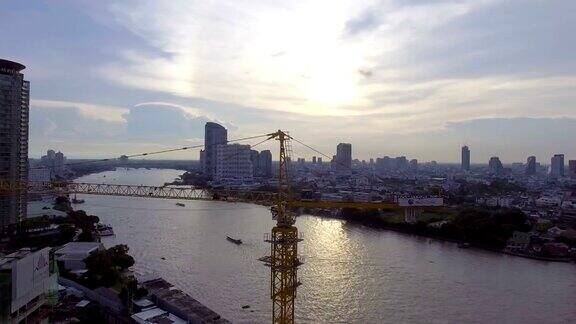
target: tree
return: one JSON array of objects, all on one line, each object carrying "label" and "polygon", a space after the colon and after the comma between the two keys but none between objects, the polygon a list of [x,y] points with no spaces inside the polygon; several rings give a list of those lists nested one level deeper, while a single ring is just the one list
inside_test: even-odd
[{"label": "tree", "polygon": [[114,265],[120,268],[120,270],[124,270],[132,266],[135,262],[133,257],[128,254],[129,248],[127,245],[117,245],[108,249],[108,253]]}]

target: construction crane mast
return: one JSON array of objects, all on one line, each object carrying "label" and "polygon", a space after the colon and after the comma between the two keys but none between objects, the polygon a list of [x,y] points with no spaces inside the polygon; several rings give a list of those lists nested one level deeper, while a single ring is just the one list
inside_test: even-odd
[{"label": "construction crane mast", "polygon": [[295,216],[288,211],[288,203],[291,199],[290,194],[290,184],[288,171],[287,146],[287,141],[291,138],[285,132],[278,130],[277,132],[270,134],[270,138],[278,140],[280,145],[279,156],[278,193],[276,201],[276,205],[272,209],[273,218],[277,221],[276,225],[272,228],[270,236],[265,238],[265,241],[271,244],[271,255],[262,259],[271,270],[271,279],[270,290],[272,302],[272,322],[281,324],[294,323],[294,304],[296,296],[296,290],[299,283],[297,279],[297,271],[298,267],[301,263],[298,257],[298,251],[297,246],[300,239],[298,235],[298,229],[294,226],[295,222]]}]

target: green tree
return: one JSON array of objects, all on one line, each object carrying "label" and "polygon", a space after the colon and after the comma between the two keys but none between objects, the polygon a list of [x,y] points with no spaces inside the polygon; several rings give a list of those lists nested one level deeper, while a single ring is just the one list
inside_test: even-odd
[{"label": "green tree", "polygon": [[135,262],[133,257],[128,254],[129,248],[127,245],[117,245],[108,249],[108,253],[114,265],[120,268],[120,270],[124,270],[132,266]]}]

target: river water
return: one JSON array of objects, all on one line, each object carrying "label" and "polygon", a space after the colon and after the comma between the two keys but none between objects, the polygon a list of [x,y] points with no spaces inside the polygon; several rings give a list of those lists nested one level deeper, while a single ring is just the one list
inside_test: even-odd
[{"label": "river water", "polygon": [[[376,230],[338,220],[325,219],[312,216],[298,217],[296,225],[304,238],[298,249],[305,262],[298,272],[300,282],[296,304],[296,318],[298,322],[315,323],[576,323],[576,265],[538,261],[472,249],[459,249],[455,244],[390,231]],[[113,225],[116,236],[102,240],[108,246],[121,243],[127,244],[136,260],[135,269],[140,273],[160,275],[234,323],[267,323],[271,317],[271,303],[269,295],[270,271],[257,259],[269,253],[270,246],[262,240],[274,224],[266,207],[242,203],[182,201],[186,207],[178,207],[175,200],[82,195],[86,202],[78,207],[100,217],[102,222]],[[81,177],[79,182],[160,185],[178,176],[183,171],[173,170],[123,169]],[[226,235],[241,238],[245,243],[238,246],[227,241]],[[249,309],[242,309],[242,305],[250,305]]]}]

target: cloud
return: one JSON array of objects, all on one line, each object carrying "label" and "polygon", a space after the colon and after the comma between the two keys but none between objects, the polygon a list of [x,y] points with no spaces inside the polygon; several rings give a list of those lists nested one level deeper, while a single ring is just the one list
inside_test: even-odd
[{"label": "cloud", "polygon": [[126,108],[115,106],[103,105],[79,102],[60,101],[56,100],[35,99],[31,99],[30,105],[36,108],[49,108],[53,109],[66,108],[75,108],[79,114],[80,113],[87,117],[94,119],[99,119],[112,122],[122,122],[122,116],[127,110]]},{"label": "cloud", "polygon": [[190,138],[204,138],[204,124],[211,119],[204,116],[195,116],[186,112],[181,108],[177,106],[162,104],[146,103],[148,104],[140,104],[130,109],[130,111],[122,116],[126,121],[127,136],[132,139],[162,141],[168,139],[178,139],[182,140]]},{"label": "cloud", "polygon": [[[135,146],[139,146],[144,150],[161,147],[173,147],[182,145],[191,141],[202,143],[204,135],[204,124],[212,119],[202,114],[201,110],[166,102],[153,102],[141,103],[129,108],[111,107],[85,103],[80,103],[36,100],[31,103],[30,123],[31,155],[38,155],[50,148],[58,148],[64,146],[68,148],[75,147],[74,151],[87,152],[89,147],[97,147],[100,151],[103,144],[123,143],[125,149]],[[108,112],[116,112],[123,112],[119,118],[103,119],[101,114]],[[222,123],[233,129],[234,125],[227,123]]]},{"label": "cloud", "polygon": [[[199,125],[205,120],[225,121],[234,136],[259,134],[282,128],[328,151],[333,151],[335,141],[355,142],[355,153],[376,154],[381,150],[414,152],[419,150],[440,161],[454,159],[452,146],[459,147],[464,139],[454,126],[471,120],[529,118],[575,118],[576,86],[576,42],[571,41],[571,31],[576,29],[576,1],[556,1],[553,5],[541,0],[428,0],[260,1],[229,2],[216,0],[209,3],[185,1],[102,0],[97,3],[78,1],[47,5],[12,2],[3,5],[0,36],[16,46],[7,47],[5,56],[23,61],[28,67],[24,73],[31,81],[33,105],[45,124],[39,125],[33,136],[73,136],[83,129],[100,154],[108,153],[104,146],[127,141],[136,145],[166,145],[200,137]],[[520,156],[523,149],[510,143],[509,156]],[[434,142],[432,147],[426,140],[438,134],[450,134]],[[143,130],[145,126],[161,135],[153,136]],[[499,123],[492,122],[488,125],[498,131]],[[111,137],[101,136],[112,130]],[[86,127],[74,129],[75,123]],[[474,122],[468,127],[481,127]]]}]

